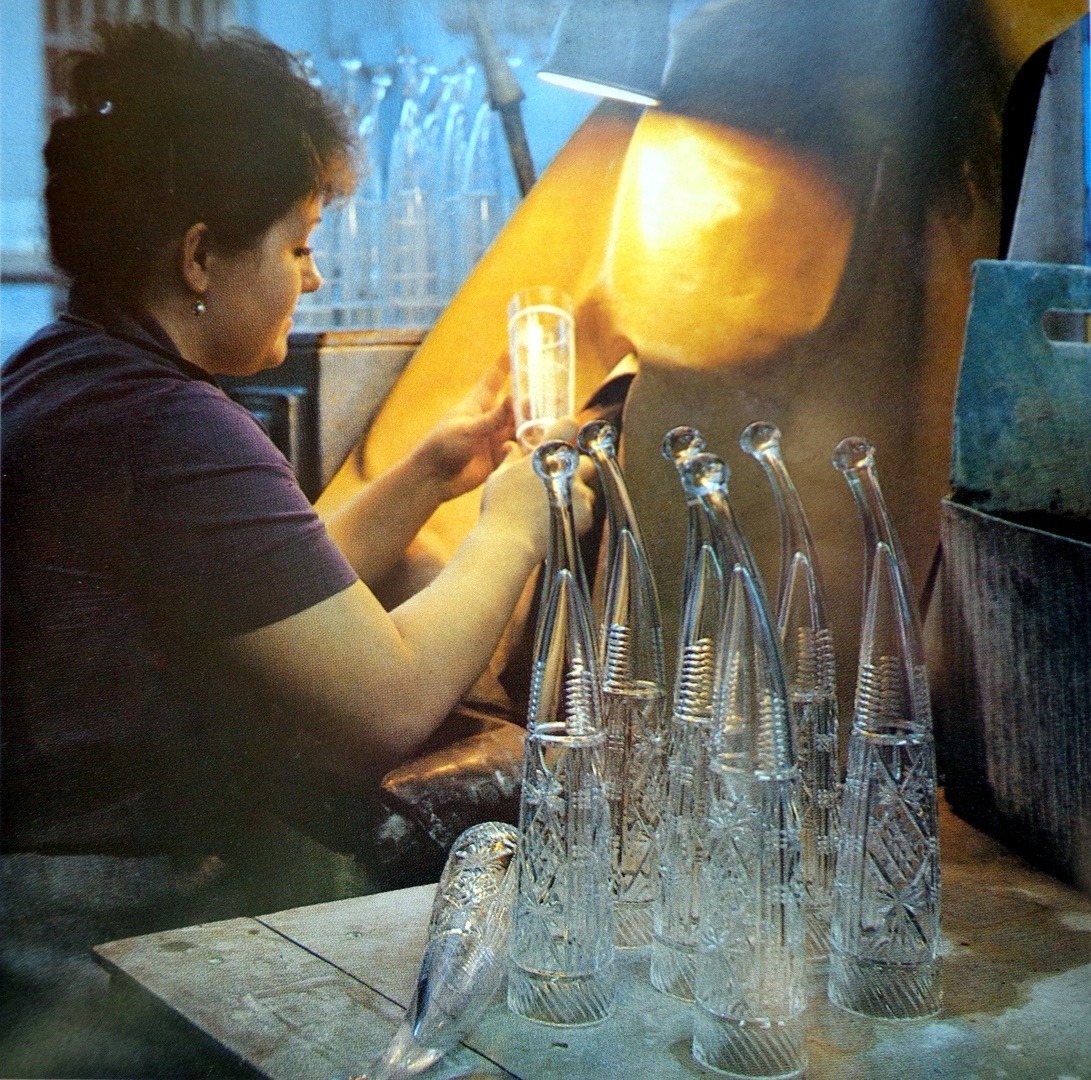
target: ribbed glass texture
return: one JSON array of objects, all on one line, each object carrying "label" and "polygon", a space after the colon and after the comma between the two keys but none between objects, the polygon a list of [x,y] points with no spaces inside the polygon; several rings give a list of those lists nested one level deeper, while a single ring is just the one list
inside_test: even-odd
[{"label": "ribbed glass texture", "polygon": [[828,956],[837,842],[837,815],[840,792],[840,766],[838,756],[838,716],[833,645],[817,553],[802,503],[782,456],[780,431],[770,422],[757,422],[744,429],[739,445],[760,464],[772,487],[781,524],[781,563],[777,605],[777,626],[783,653],[791,709],[794,715],[801,784],[801,833],[805,889],[808,957],[818,959]]},{"label": "ribbed glass texture", "polygon": [[611,827],[603,773],[604,744],[594,631],[572,517],[571,483],[579,458],[574,447],[553,440],[535,450],[534,467],[545,484],[550,499],[551,527],[533,667],[519,824],[518,889],[510,954],[508,1005],[515,1013],[539,1022],[561,1025],[595,1024],[611,1013],[615,995],[613,902],[611,892]]},{"label": "ribbed glass texture", "polygon": [[667,727],[664,715],[665,676],[660,607],[650,564],[617,457],[616,430],[607,421],[599,420],[583,425],[578,436],[579,448],[593,459],[600,480],[607,511],[603,559],[597,580],[593,605],[600,615],[598,651],[602,681],[604,719],[607,738],[605,772],[613,828],[612,885],[615,897],[618,946],[639,947],[651,941],[653,904],[656,893],[655,837],[663,793]]},{"label": "ribbed glass texture", "polygon": [[657,989],[684,1000],[694,1000],[694,960],[700,904],[700,868],[705,855],[704,830],[711,726],[717,659],[725,597],[724,572],[714,545],[712,524],[696,490],[687,481],[684,463],[704,448],[703,438],[693,428],[676,428],[667,433],[663,446],[664,457],[678,468],[687,504],[687,533],[682,589],[683,608],[680,627],[673,706],[668,736],[666,788],[657,835],[659,883],[653,914],[653,937],[650,962],[650,980]]},{"label": "ribbed glass texture", "polygon": [[831,1002],[845,1009],[871,1016],[895,1019],[933,1015],[940,1006],[939,966],[940,894],[935,755],[928,688],[919,625],[903,554],[875,474],[873,447],[862,439],[846,439],[837,447],[833,463],[846,477],[861,516],[865,539],[865,602],[853,727],[850,736],[834,899],[828,992]]},{"label": "ribbed glass texture", "polygon": [[799,776],[783,660],[778,638],[749,548],[736,525],[727,496],[727,469],[719,458],[702,452],[685,463],[685,474],[711,516],[717,555],[729,578],[716,668],[704,834],[706,849],[700,872],[700,906],[695,971],[694,1057],[706,1066],[732,1075],[761,1077],[798,1075],[805,1067],[805,939],[800,839]]},{"label": "ribbed glass texture", "polygon": [[696,964],[693,1054],[703,1065],[744,1078],[796,1076],[805,1070],[805,929],[799,817],[800,783],[794,755],[784,675],[776,635],[748,569],[737,563],[732,574],[710,760],[706,831],[707,855],[702,866],[700,915]]}]

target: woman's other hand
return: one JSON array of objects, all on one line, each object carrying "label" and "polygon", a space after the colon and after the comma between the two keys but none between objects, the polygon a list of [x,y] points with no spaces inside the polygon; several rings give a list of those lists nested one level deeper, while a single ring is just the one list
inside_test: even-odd
[{"label": "woman's other hand", "polygon": [[508,376],[506,364],[497,364],[483,375],[459,405],[428,433],[414,452],[423,480],[433,486],[441,503],[480,486],[508,455],[508,445],[514,434],[514,423],[510,395],[506,392]]},{"label": "woman's other hand", "polygon": [[[549,508],[544,484],[533,470],[532,456],[513,442],[508,442],[506,458],[489,478],[485,486],[481,509],[482,521],[491,525],[494,521],[503,527],[513,528],[525,532],[539,558],[544,556],[549,528]],[[584,457],[573,480],[572,499],[574,522],[581,536],[591,525],[594,494],[588,481],[594,478],[594,467],[589,458]],[[573,420],[561,420],[546,433],[546,439],[562,439],[574,444],[577,426]]]}]

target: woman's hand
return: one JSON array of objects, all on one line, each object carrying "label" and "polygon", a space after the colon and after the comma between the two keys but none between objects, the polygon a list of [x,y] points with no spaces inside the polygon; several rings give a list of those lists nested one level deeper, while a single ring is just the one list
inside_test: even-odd
[{"label": "woman's hand", "polygon": [[447,501],[479,486],[507,456],[509,443],[515,432],[510,396],[505,392],[508,377],[506,364],[497,364],[483,375],[456,408],[426,435],[413,454],[425,482],[432,485],[440,501]]},{"label": "woman's hand", "polygon": [[[522,532],[533,546],[538,558],[544,555],[549,526],[548,500],[543,482],[533,470],[532,455],[525,452],[515,443],[509,443],[507,457],[487,480],[482,501],[482,518]],[[582,535],[591,525],[594,494],[587,480],[594,478],[594,467],[589,458],[583,457],[573,481],[572,493],[573,515],[578,533]],[[563,439],[574,444],[577,426],[573,420],[561,420],[546,433],[546,439]]]}]

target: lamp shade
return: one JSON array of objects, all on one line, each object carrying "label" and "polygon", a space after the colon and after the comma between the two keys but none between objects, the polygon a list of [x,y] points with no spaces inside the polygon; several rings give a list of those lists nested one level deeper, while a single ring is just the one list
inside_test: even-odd
[{"label": "lamp shade", "polygon": [[658,104],[661,82],[669,45],[670,0],[573,0],[562,13],[555,28],[550,58],[538,74],[545,81],[604,96],[651,105]]}]

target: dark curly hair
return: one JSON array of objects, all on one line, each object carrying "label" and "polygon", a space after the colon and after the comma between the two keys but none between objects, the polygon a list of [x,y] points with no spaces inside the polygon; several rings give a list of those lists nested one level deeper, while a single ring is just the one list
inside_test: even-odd
[{"label": "dark curly hair", "polygon": [[55,264],[76,283],[89,284],[130,300],[157,274],[161,260],[195,222],[206,223],[216,243],[231,251],[245,250],[298,201],[314,195],[325,201],[349,194],[356,183],[354,135],[344,110],[307,81],[292,55],[254,32],[238,30],[204,39],[148,23],[99,26],[95,48],[67,54],[68,96],[74,112],[53,122],[45,149],[47,176],[45,196],[51,255]]}]

